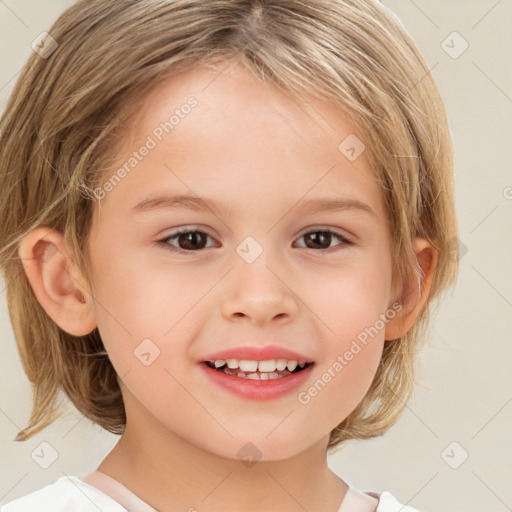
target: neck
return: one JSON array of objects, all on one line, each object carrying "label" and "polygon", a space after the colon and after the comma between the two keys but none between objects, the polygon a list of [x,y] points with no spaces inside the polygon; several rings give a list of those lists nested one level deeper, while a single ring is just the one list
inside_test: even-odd
[{"label": "neck", "polygon": [[222,457],[201,448],[176,435],[160,424],[149,429],[142,420],[140,424],[127,422],[126,429],[121,439],[97,469],[117,480],[154,508],[161,512],[169,512],[179,510],[194,512],[235,512],[243,511],[292,512],[337,512],[347,490],[347,485],[328,468],[326,455],[327,439],[323,439],[302,452],[288,459],[276,461],[244,461]]}]

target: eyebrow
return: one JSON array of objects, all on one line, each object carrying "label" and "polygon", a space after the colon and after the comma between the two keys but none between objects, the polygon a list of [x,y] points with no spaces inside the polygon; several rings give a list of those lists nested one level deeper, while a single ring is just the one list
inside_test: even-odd
[{"label": "eyebrow", "polygon": [[[135,214],[162,209],[187,209],[198,212],[203,212],[220,213],[226,215],[231,215],[231,210],[224,205],[219,204],[215,201],[208,198],[185,194],[171,197],[167,196],[161,196],[146,198],[131,208],[130,213]],[[294,207],[298,205],[301,211],[306,214],[313,214],[331,211],[340,211],[353,210],[365,212],[377,217],[375,211],[367,204],[357,199],[343,198],[319,198],[297,203]]]}]

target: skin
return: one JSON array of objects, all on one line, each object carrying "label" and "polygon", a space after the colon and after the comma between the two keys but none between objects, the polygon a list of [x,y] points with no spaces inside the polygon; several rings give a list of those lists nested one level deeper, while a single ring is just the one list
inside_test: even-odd
[{"label": "skin", "polygon": [[[26,235],[18,250],[38,301],[64,331],[83,336],[97,327],[120,381],[127,414],[126,432],[99,467],[160,511],[199,510],[203,512],[260,511],[338,511],[348,486],[328,468],[326,450],[330,432],[357,406],[370,386],[386,341],[400,337],[412,326],[425,303],[437,255],[425,239],[414,240],[415,251],[426,275],[420,294],[417,281],[395,284],[392,278],[391,233],[383,195],[364,154],[351,163],[337,147],[351,133],[364,140],[363,135],[330,105],[311,99],[299,104],[270,85],[262,85],[237,63],[223,72],[200,67],[161,84],[148,96],[134,118],[130,119],[118,161],[120,167],[162,121],[193,95],[199,104],[118,184],[104,196],[93,220],[90,251],[94,282],[88,284],[71,259],[62,234],[42,227]],[[263,346],[271,341],[304,354],[316,362],[312,373],[300,390],[267,402],[243,399],[211,385],[196,361],[214,351],[246,345]],[[307,405],[299,403],[296,392],[307,389],[343,354],[361,331],[370,326],[398,299],[402,289],[405,293],[402,309]],[[185,209],[161,209],[133,215],[129,209],[141,200],[164,193],[170,195],[186,193],[215,199],[232,212],[197,212]],[[368,203],[376,214],[356,210],[303,214],[300,206],[307,199],[344,197]],[[209,238],[193,241],[199,249],[181,255],[155,243],[182,227],[204,231]],[[330,228],[354,242],[347,245],[334,236],[323,247],[333,247],[329,253],[320,251],[305,234]],[[264,252],[250,265],[235,250],[248,235],[253,236]],[[161,354],[147,367],[132,352],[148,337]],[[256,446],[261,457],[249,468],[236,453],[249,442]],[[167,246],[189,248],[174,237]],[[51,250],[52,258],[39,257]]]}]

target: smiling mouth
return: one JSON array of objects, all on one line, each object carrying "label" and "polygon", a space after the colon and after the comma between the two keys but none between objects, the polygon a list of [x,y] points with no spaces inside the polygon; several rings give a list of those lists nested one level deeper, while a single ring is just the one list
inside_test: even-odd
[{"label": "smiling mouth", "polygon": [[207,366],[221,373],[235,377],[253,380],[273,380],[282,378],[292,374],[301,372],[308,367],[314,364],[313,362],[300,362],[289,360],[250,361],[244,360],[228,359],[228,360],[203,361]]}]

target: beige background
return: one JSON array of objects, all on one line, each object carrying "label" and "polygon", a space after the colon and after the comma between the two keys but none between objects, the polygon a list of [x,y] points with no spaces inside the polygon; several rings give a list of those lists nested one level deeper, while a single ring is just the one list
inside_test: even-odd
[{"label": "beige background", "polygon": [[[512,123],[512,0],[386,0],[423,50],[446,101],[456,151],[456,190],[461,239],[467,251],[461,258],[460,280],[454,292],[447,294],[437,317],[433,320],[428,347],[424,350],[420,377],[430,389],[419,388],[400,422],[381,438],[353,443],[328,458],[331,466],[343,479],[365,490],[390,491],[401,501],[427,512],[500,512],[512,509],[512,442],[511,438],[512,408],[512,177],[511,165]],[[0,504],[51,483],[63,475],[81,475],[94,469],[118,439],[72,411],[26,443],[12,442],[18,430],[25,426],[30,413],[30,386],[22,370],[8,316],[3,283],[0,279]],[[73,2],[62,0],[0,0],[0,107],[2,111],[20,70],[31,51],[30,42],[44,30],[48,30],[59,14]],[[40,452],[42,442],[51,444],[58,458],[45,470],[30,455]],[[470,47],[457,58],[452,58],[464,42],[452,32],[457,31]],[[449,56],[442,47],[443,41],[451,47]]]}]

